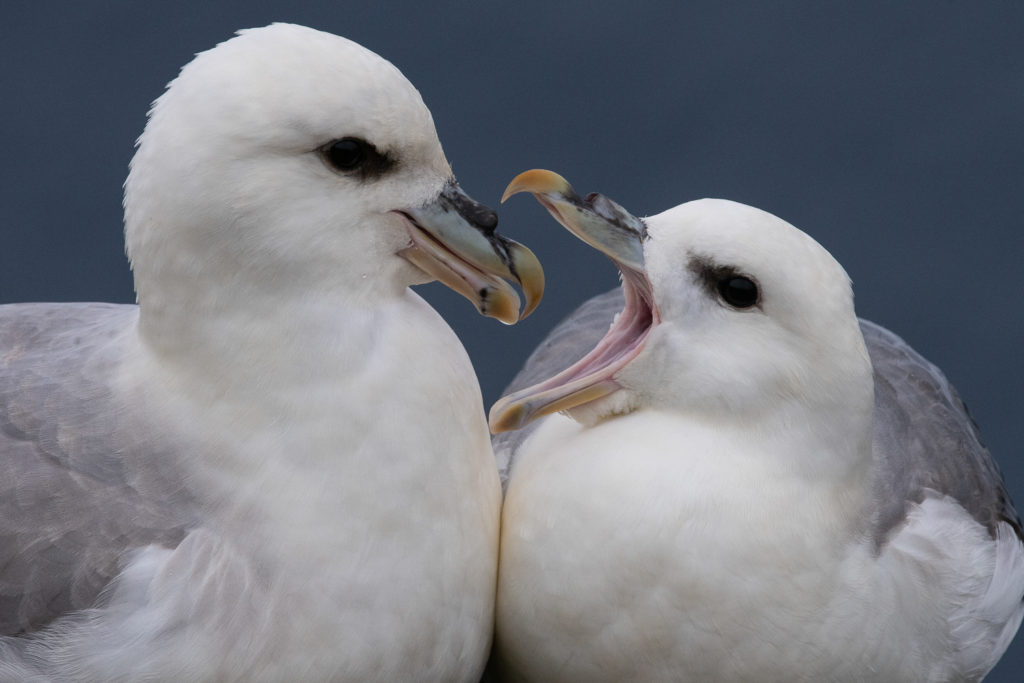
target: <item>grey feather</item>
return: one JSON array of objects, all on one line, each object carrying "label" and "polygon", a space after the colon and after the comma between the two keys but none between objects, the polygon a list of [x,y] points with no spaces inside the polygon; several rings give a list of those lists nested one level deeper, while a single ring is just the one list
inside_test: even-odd
[{"label": "grey feather", "polygon": [[999,521],[1008,523],[1023,541],[1020,519],[1014,508],[997,465],[981,441],[979,432],[962,399],[942,372],[893,333],[869,321],[861,320],[860,325],[874,367],[875,401],[873,445],[875,456],[873,493],[878,512],[873,535],[878,549],[905,518],[910,505],[923,501],[927,490],[933,490],[957,500],[994,538]]},{"label": "grey feather", "polygon": [[155,543],[173,547],[182,539],[191,517],[189,500],[173,470],[173,439],[135,428],[130,407],[111,387],[127,336],[134,331],[137,307],[104,304],[21,304],[0,306],[0,633],[10,635],[36,630],[66,612],[93,605],[102,589],[119,572],[119,561],[127,550]]},{"label": "grey feather", "polygon": [[[1020,519],[1010,499],[997,466],[980,439],[979,432],[960,396],[939,369],[924,359],[895,334],[869,321],[859,321],[874,369],[875,386],[873,500],[875,514],[870,532],[878,550],[904,521],[911,506],[922,501],[930,489],[957,500],[994,537],[999,522],[1007,522],[1024,541]],[[621,287],[588,300],[559,324],[534,351],[504,393],[512,393],[549,378],[583,356],[596,345],[624,305]],[[494,435],[492,442],[504,487],[517,450],[538,425],[536,421],[522,430]]]}]

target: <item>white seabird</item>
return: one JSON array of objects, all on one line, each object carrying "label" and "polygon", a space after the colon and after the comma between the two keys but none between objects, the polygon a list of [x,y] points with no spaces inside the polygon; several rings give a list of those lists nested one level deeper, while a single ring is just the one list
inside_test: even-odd
[{"label": "white seabird", "polygon": [[125,186],[125,233],[140,305],[25,304],[0,306],[0,622],[0,681],[319,681],[476,680],[491,642],[500,496],[478,384],[466,353],[449,327],[409,286],[439,278],[466,295],[486,314],[514,323],[519,299],[503,278],[520,281],[532,309],[543,290],[539,265],[526,248],[497,235],[495,213],[471,200],[456,184],[420,95],[392,64],[348,40],[291,24],[244,31],[188,63],[152,108]]},{"label": "white seabird", "polygon": [[855,317],[849,277],[827,251],[804,233],[764,211],[722,200],[693,201],[640,221],[600,194],[582,198],[557,174],[534,170],[516,178],[505,195],[530,190],[561,224],[612,258],[623,274],[622,290],[592,299],[550,334],[491,412],[492,432],[515,429],[541,416],[524,434],[510,432],[494,438],[498,462],[511,462],[503,514],[496,629],[496,663],[510,681],[978,681],[998,661],[1024,615],[1024,548],[1019,517],[962,401],[942,373],[889,331]]}]

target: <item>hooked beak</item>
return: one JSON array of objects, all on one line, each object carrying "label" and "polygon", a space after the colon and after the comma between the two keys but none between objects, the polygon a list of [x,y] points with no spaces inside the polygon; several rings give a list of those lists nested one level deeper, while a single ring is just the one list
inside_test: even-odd
[{"label": "hooked beak", "polygon": [[520,174],[513,179],[503,194],[502,203],[516,193],[531,192],[557,221],[586,243],[610,257],[618,265],[637,271],[643,271],[643,242],[646,238],[646,228],[642,222],[609,198],[593,192],[584,199],[577,195],[566,179],[554,172],[540,169],[533,169]]},{"label": "hooked beak", "polygon": [[517,429],[542,416],[569,409],[601,398],[619,389],[614,376],[640,353],[649,332],[660,319],[653,301],[653,293],[644,269],[643,243],[647,236],[644,223],[611,200],[596,193],[581,199],[563,177],[550,171],[536,169],[519,174],[506,189],[502,201],[519,192],[531,192],[555,219],[583,241],[609,256],[621,272],[626,304],[598,345],[579,361],[546,381],[503,397],[491,407],[489,425],[493,434]]},{"label": "hooked beak", "polygon": [[[496,233],[498,218],[495,212],[469,197],[455,181],[451,180],[434,200],[420,207],[399,212],[407,221],[411,244],[397,253],[423,271],[473,302],[481,314],[495,318],[506,324],[513,324],[529,315],[540,302],[544,287],[543,269],[533,252],[523,245]],[[525,299],[525,307],[520,315],[520,300],[514,289],[504,280],[514,280],[522,288]]]}]

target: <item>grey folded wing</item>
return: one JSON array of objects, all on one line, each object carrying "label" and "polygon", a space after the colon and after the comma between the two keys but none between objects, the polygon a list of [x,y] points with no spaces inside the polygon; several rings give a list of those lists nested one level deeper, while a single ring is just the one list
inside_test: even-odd
[{"label": "grey folded wing", "polygon": [[[995,462],[981,442],[979,432],[957,392],[939,369],[924,359],[895,334],[869,321],[859,320],[873,366],[875,386],[873,499],[875,512],[872,532],[878,549],[904,520],[911,506],[921,502],[930,490],[954,498],[994,536],[998,522],[1007,522],[1021,538],[1021,524]],[[503,393],[514,392],[549,378],[586,354],[602,338],[625,302],[620,287],[586,301],[551,331],[536,349]],[[492,442],[504,486],[518,449],[538,425],[537,421],[520,430],[494,435]]]},{"label": "grey folded wing", "polygon": [[171,446],[156,435],[138,432],[130,403],[119,397],[112,381],[137,317],[137,307],[104,304],[21,304],[0,306],[0,635],[33,631],[66,612],[90,606],[118,570],[118,562],[127,549],[157,543],[172,547],[180,541],[192,514],[189,498],[174,479]]},{"label": "grey folded wing", "polygon": [[979,431],[962,399],[942,372],[893,333],[873,323],[861,320],[861,329],[874,367],[875,401],[873,444],[875,458],[873,488],[876,516],[873,536],[878,550],[906,518],[910,505],[920,503],[931,490],[955,499],[994,537],[999,523],[1004,521],[1013,528],[1018,538],[1024,539],[1020,519],[1013,505],[998,467],[981,440]]}]

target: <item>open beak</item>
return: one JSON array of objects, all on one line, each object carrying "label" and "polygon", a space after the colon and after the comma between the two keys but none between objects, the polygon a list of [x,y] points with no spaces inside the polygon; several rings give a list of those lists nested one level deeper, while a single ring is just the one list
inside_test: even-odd
[{"label": "open beak", "polygon": [[[434,200],[419,207],[398,212],[407,219],[411,244],[398,253],[425,272],[473,302],[481,314],[495,318],[506,324],[513,324],[529,315],[540,302],[544,287],[544,276],[540,263],[531,250],[521,244],[497,234],[497,214],[468,196],[452,179]],[[519,283],[525,298],[525,306],[520,314],[520,299],[506,279]]]},{"label": "open beak", "polygon": [[626,304],[598,345],[579,361],[548,380],[501,398],[491,409],[489,416],[490,430],[495,433],[517,429],[542,416],[569,409],[604,397],[620,388],[614,376],[641,351],[648,334],[659,319],[650,284],[644,271],[643,244],[646,238],[646,228],[642,221],[611,200],[597,193],[581,198],[563,177],[550,171],[534,169],[518,175],[506,189],[502,201],[519,192],[531,192],[555,219],[583,241],[609,256],[621,272]]}]

